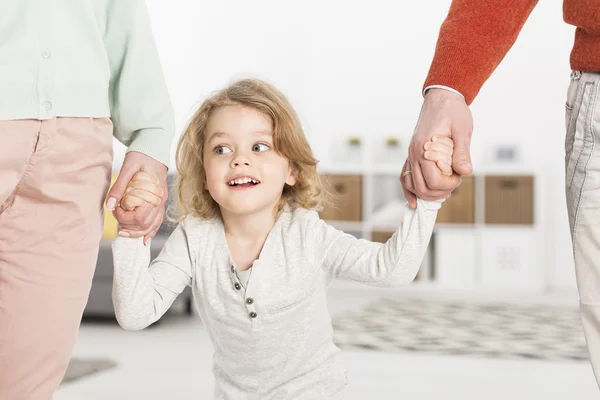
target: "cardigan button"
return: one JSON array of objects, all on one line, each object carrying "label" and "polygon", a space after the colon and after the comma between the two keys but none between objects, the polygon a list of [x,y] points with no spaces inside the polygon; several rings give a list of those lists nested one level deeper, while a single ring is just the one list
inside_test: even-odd
[{"label": "cardigan button", "polygon": [[234,285],[234,286],[236,290],[240,290],[241,289],[241,285],[240,284],[236,282]]},{"label": "cardigan button", "polygon": [[255,318],[257,317],[257,313],[255,312],[250,312],[249,315],[251,318]]},{"label": "cardigan button", "polygon": [[251,298],[247,298],[246,301],[246,303],[250,305],[251,304],[253,304],[254,300]]}]

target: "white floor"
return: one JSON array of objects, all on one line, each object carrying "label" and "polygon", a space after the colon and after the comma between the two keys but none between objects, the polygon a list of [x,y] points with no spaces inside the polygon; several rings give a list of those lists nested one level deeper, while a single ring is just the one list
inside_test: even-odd
[{"label": "white floor", "polygon": [[[518,400],[522,399],[545,400],[589,400],[599,398],[600,393],[593,377],[590,366],[584,362],[555,362],[488,359],[459,356],[439,356],[361,351],[345,352],[349,383],[342,400],[371,399],[409,399],[413,400],[454,399]],[[212,346],[206,332],[198,319],[172,314],[157,326],[138,332],[126,332],[113,323],[83,323],[74,356],[83,358],[87,357],[108,358],[119,363],[117,368],[61,386],[54,400],[136,399],[152,400],[165,399],[211,399],[213,385],[211,371]],[[330,290],[330,308],[333,315],[366,303],[386,294],[382,290],[356,289],[341,286]],[[518,301],[540,301],[576,305],[576,298],[570,296],[524,297]],[[442,293],[438,291],[423,291],[424,296],[462,296],[455,293]]]}]

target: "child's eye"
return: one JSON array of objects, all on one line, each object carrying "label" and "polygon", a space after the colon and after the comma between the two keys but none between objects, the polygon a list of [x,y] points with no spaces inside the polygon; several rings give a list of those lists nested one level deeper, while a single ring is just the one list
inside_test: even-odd
[{"label": "child's eye", "polygon": [[262,143],[258,143],[253,146],[252,150],[256,152],[261,152],[269,150],[271,148],[267,145]]},{"label": "child's eye", "polygon": [[225,146],[221,145],[215,147],[214,152],[217,154],[229,154],[233,151],[231,149]]}]

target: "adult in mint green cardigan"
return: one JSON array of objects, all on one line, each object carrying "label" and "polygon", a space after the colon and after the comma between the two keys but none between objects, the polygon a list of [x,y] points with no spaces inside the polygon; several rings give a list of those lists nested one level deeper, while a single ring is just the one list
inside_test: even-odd
[{"label": "adult in mint green cardigan", "polygon": [[[174,128],[173,114],[144,0],[2,0],[0,23],[0,400],[49,400],[63,378],[89,292],[102,231],[104,200],[124,227],[135,236],[152,237],[162,221],[164,207],[142,206],[127,213],[117,205],[134,173],[142,170],[160,178],[166,194],[166,176]],[[111,176],[113,136],[129,148],[117,182],[106,198]]]}]

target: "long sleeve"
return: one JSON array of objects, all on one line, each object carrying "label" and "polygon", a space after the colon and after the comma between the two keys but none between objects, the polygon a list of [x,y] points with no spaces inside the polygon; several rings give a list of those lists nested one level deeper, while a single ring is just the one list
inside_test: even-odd
[{"label": "long sleeve", "polygon": [[110,87],[111,109],[111,118],[114,124],[114,136],[132,151],[142,152],[169,167],[170,151],[175,127],[173,110],[153,36],[147,11],[144,0],[112,0],[109,4],[105,42],[111,73]]},{"label": "long sleeve", "polygon": [[500,63],[515,42],[523,26],[537,3],[537,0],[515,0],[508,2],[504,0],[453,0],[448,15],[441,27],[432,64],[423,87],[442,85],[455,89],[464,96],[467,104],[471,104],[483,85]]},{"label": "long sleeve", "polygon": [[410,209],[407,204],[401,226],[385,244],[355,238],[326,224],[323,220],[315,218],[308,231],[311,239],[310,243],[318,260],[329,274],[364,283],[380,286],[396,286],[410,283],[418,272],[428,246],[441,201],[425,201],[418,198],[416,210]]},{"label": "long sleeve", "polygon": [[187,236],[184,225],[180,224],[166,242],[158,257],[150,263],[150,245],[144,247],[143,238],[134,239],[118,237],[113,244],[114,273],[112,297],[117,319],[122,327],[129,330],[137,330],[145,328],[159,319],[169,308],[175,299],[186,287],[191,285],[193,273],[192,266],[193,264]]}]

